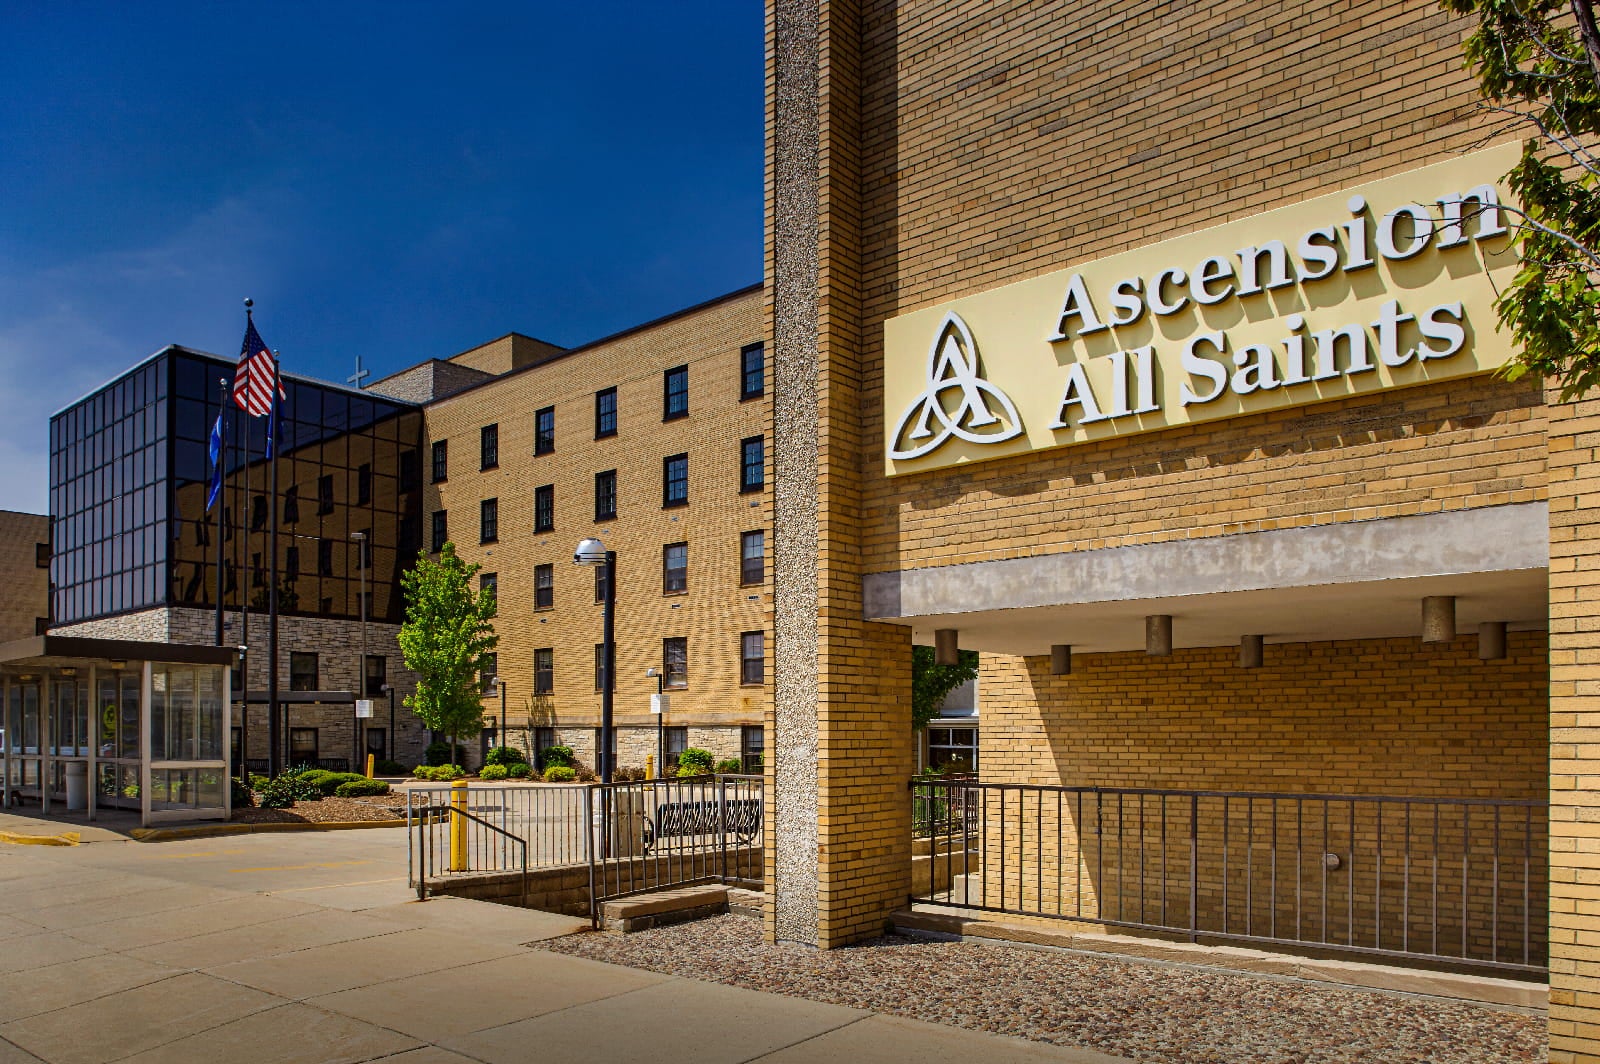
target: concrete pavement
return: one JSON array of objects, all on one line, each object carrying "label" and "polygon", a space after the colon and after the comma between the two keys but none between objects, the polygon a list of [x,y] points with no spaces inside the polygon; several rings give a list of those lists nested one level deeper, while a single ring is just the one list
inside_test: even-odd
[{"label": "concrete pavement", "polygon": [[331,1064],[383,1059],[412,1064],[548,1060],[734,1062],[1013,1061],[1104,1064],[1117,1058],[631,969],[530,949],[525,944],[586,929],[586,921],[448,897],[417,904],[404,882],[404,832],[392,829],[139,843],[100,833],[83,846],[54,848],[0,844],[0,1064],[215,1061],[231,1064]]}]

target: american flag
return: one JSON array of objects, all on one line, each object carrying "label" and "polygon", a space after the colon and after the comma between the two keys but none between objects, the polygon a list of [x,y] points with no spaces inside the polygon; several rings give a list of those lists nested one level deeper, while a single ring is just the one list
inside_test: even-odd
[{"label": "american flag", "polygon": [[[253,417],[265,416],[271,410],[275,370],[274,361],[270,351],[260,337],[252,321],[248,320],[233,388],[235,404]],[[276,381],[279,397],[288,398],[281,382]]]}]

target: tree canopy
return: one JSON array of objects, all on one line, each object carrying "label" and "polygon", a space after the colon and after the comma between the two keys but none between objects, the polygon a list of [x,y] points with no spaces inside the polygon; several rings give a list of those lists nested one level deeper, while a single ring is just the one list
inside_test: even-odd
[{"label": "tree canopy", "polygon": [[1513,380],[1530,372],[1559,382],[1563,400],[1578,398],[1600,383],[1600,160],[1592,149],[1600,124],[1600,37],[1591,0],[1442,0],[1446,10],[1477,16],[1478,25],[1465,44],[1465,56],[1489,108],[1504,120],[1505,129],[1525,137],[1522,156],[1506,178],[1521,204],[1507,207],[1520,217],[1516,240],[1522,263],[1516,278],[1499,296],[1496,312],[1519,348],[1504,373]]},{"label": "tree canopy", "polygon": [[495,613],[495,597],[492,587],[474,593],[471,580],[481,567],[461,561],[452,543],[445,543],[437,562],[421,556],[414,568],[402,575],[406,616],[398,637],[406,667],[419,675],[417,690],[403,701],[427,727],[450,737],[454,748],[462,736],[481,731],[483,709],[479,673],[493,662],[492,654],[498,642],[491,620]]},{"label": "tree canopy", "polygon": [[935,663],[935,650],[925,646],[913,646],[912,712],[914,729],[920,730],[937,715],[946,696],[957,687],[978,675],[978,654],[973,651],[962,651],[957,665],[939,665]]}]

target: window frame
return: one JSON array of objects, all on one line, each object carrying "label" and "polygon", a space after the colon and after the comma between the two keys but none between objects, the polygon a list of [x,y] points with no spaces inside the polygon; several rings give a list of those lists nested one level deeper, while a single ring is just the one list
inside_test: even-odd
[{"label": "window frame", "polygon": [[[363,686],[366,698],[381,697],[383,693],[383,687],[388,684],[387,671],[387,655],[366,654],[364,659],[363,672]],[[375,674],[372,666],[375,661],[379,666]],[[372,683],[375,678],[377,683]]]},{"label": "window frame", "polygon": [[[539,456],[555,452],[555,407],[551,405],[535,411],[535,432],[534,455]],[[548,426],[540,424],[548,418]]]},{"label": "window frame", "polygon": [[663,371],[663,407],[662,422],[668,422],[689,416],[689,366],[684,364]]},{"label": "window frame", "polygon": [[[289,651],[289,691],[320,691],[320,662],[319,653],[314,651]],[[302,686],[302,679],[306,673],[303,667],[308,658],[310,663],[310,686]]]},{"label": "window frame", "polygon": [[[662,508],[667,509],[688,506],[689,497],[689,456],[687,452],[664,456],[662,463]],[[681,478],[675,480],[673,476],[673,466],[681,464]],[[681,497],[673,498],[673,487],[675,483],[681,484]]]},{"label": "window frame", "polygon": [[[613,386],[609,388],[598,390],[595,394],[594,427],[596,440],[614,437],[618,434],[619,408],[617,387]],[[610,408],[608,412],[602,408],[608,398],[610,402]],[[609,428],[604,427],[607,416],[610,420]]]},{"label": "window frame", "polygon": [[492,497],[480,501],[480,544],[488,544],[498,542],[498,497]]},{"label": "window frame", "polygon": [[[759,529],[740,532],[740,586],[762,586],[766,580],[765,529]],[[758,563],[758,572],[755,579],[750,579],[751,559],[747,548],[751,537],[759,537],[760,550],[754,561]]]},{"label": "window frame", "polygon": [[[679,541],[665,544],[662,549],[662,595],[683,595],[688,593],[688,576],[687,541]],[[681,566],[674,568],[672,564],[672,554],[674,550],[681,551]],[[674,571],[677,575],[677,586],[674,586]]]},{"label": "window frame", "polygon": [[554,530],[554,484],[536,486],[534,494],[534,529],[536,533],[550,532]]},{"label": "window frame", "polygon": [[[595,509],[594,520],[597,522],[615,520],[618,515],[617,484],[618,473],[616,469],[599,471],[595,475],[594,503]],[[603,503],[608,503],[610,507],[603,506]]]},{"label": "window frame", "polygon": [[[594,644],[595,692],[600,693],[604,691],[604,682],[606,677],[605,660],[605,642]],[[611,691],[615,693],[615,678],[611,676]]]},{"label": "window frame", "polygon": [[480,428],[480,471],[486,471],[498,468],[498,423],[491,423]]},{"label": "window frame", "polygon": [[496,616],[498,612],[498,572],[480,572],[478,592],[480,596],[486,591],[490,591],[494,597],[495,611],[489,616]]},{"label": "window frame", "polygon": [[[763,435],[743,438],[740,442],[740,494],[761,492],[765,486],[764,468],[765,464],[765,441]],[[752,465],[750,461],[749,450],[752,444],[760,447],[760,460]],[[757,478],[753,481],[749,478],[753,469]]]},{"label": "window frame", "polygon": [[[289,756],[291,767],[301,764],[309,764],[314,766],[319,762],[320,749],[318,728],[290,727],[289,732]],[[302,738],[309,733],[311,755],[309,759],[296,760],[295,751],[297,746],[296,739]],[[303,742],[298,744],[303,751],[304,747]]]},{"label": "window frame", "polygon": [[[765,630],[740,632],[740,686],[753,687],[765,685]],[[750,656],[749,642],[752,636],[760,642],[760,654],[754,657]],[[751,678],[752,665],[754,666],[755,678]]]},{"label": "window frame", "polygon": [[447,510],[440,510],[432,511],[431,520],[431,539],[432,549],[429,553],[440,553],[449,541]]},{"label": "window frame", "polygon": [[[765,370],[764,343],[757,342],[743,347],[740,352],[740,402],[764,397]],[[753,371],[759,381],[753,390],[750,386],[750,379]],[[752,369],[750,363],[752,355],[756,356],[758,364]]]},{"label": "window frame", "polygon": [[[680,637],[663,637],[662,646],[662,689],[667,690],[685,690],[688,686],[688,638]],[[674,661],[674,650],[678,651],[678,660]]]},{"label": "window frame", "polygon": [[495,686],[493,682],[498,676],[498,653],[488,653],[483,656],[484,667],[478,670],[478,683],[480,694],[480,699],[490,697],[495,691]]},{"label": "window frame", "polygon": [[554,691],[553,647],[535,648],[533,655],[533,692],[534,696],[551,695]]},{"label": "window frame", "polygon": [[[534,566],[534,610],[540,612],[554,609],[554,565],[548,563]],[[541,587],[541,577],[544,581]],[[541,596],[546,600],[541,602]]]},{"label": "window frame", "polygon": [[448,478],[448,439],[433,440],[430,467],[431,483],[435,484],[445,482]]}]

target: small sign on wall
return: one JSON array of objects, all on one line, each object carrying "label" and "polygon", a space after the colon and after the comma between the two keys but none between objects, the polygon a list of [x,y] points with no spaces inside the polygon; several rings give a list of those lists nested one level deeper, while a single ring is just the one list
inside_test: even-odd
[{"label": "small sign on wall", "polygon": [[369,719],[373,717],[373,708],[374,704],[373,700],[367,699],[360,699],[355,702],[355,716],[359,719]]},{"label": "small sign on wall", "polygon": [[670,696],[664,692],[651,695],[650,713],[657,715],[662,715],[669,711],[670,706],[669,704]]}]

